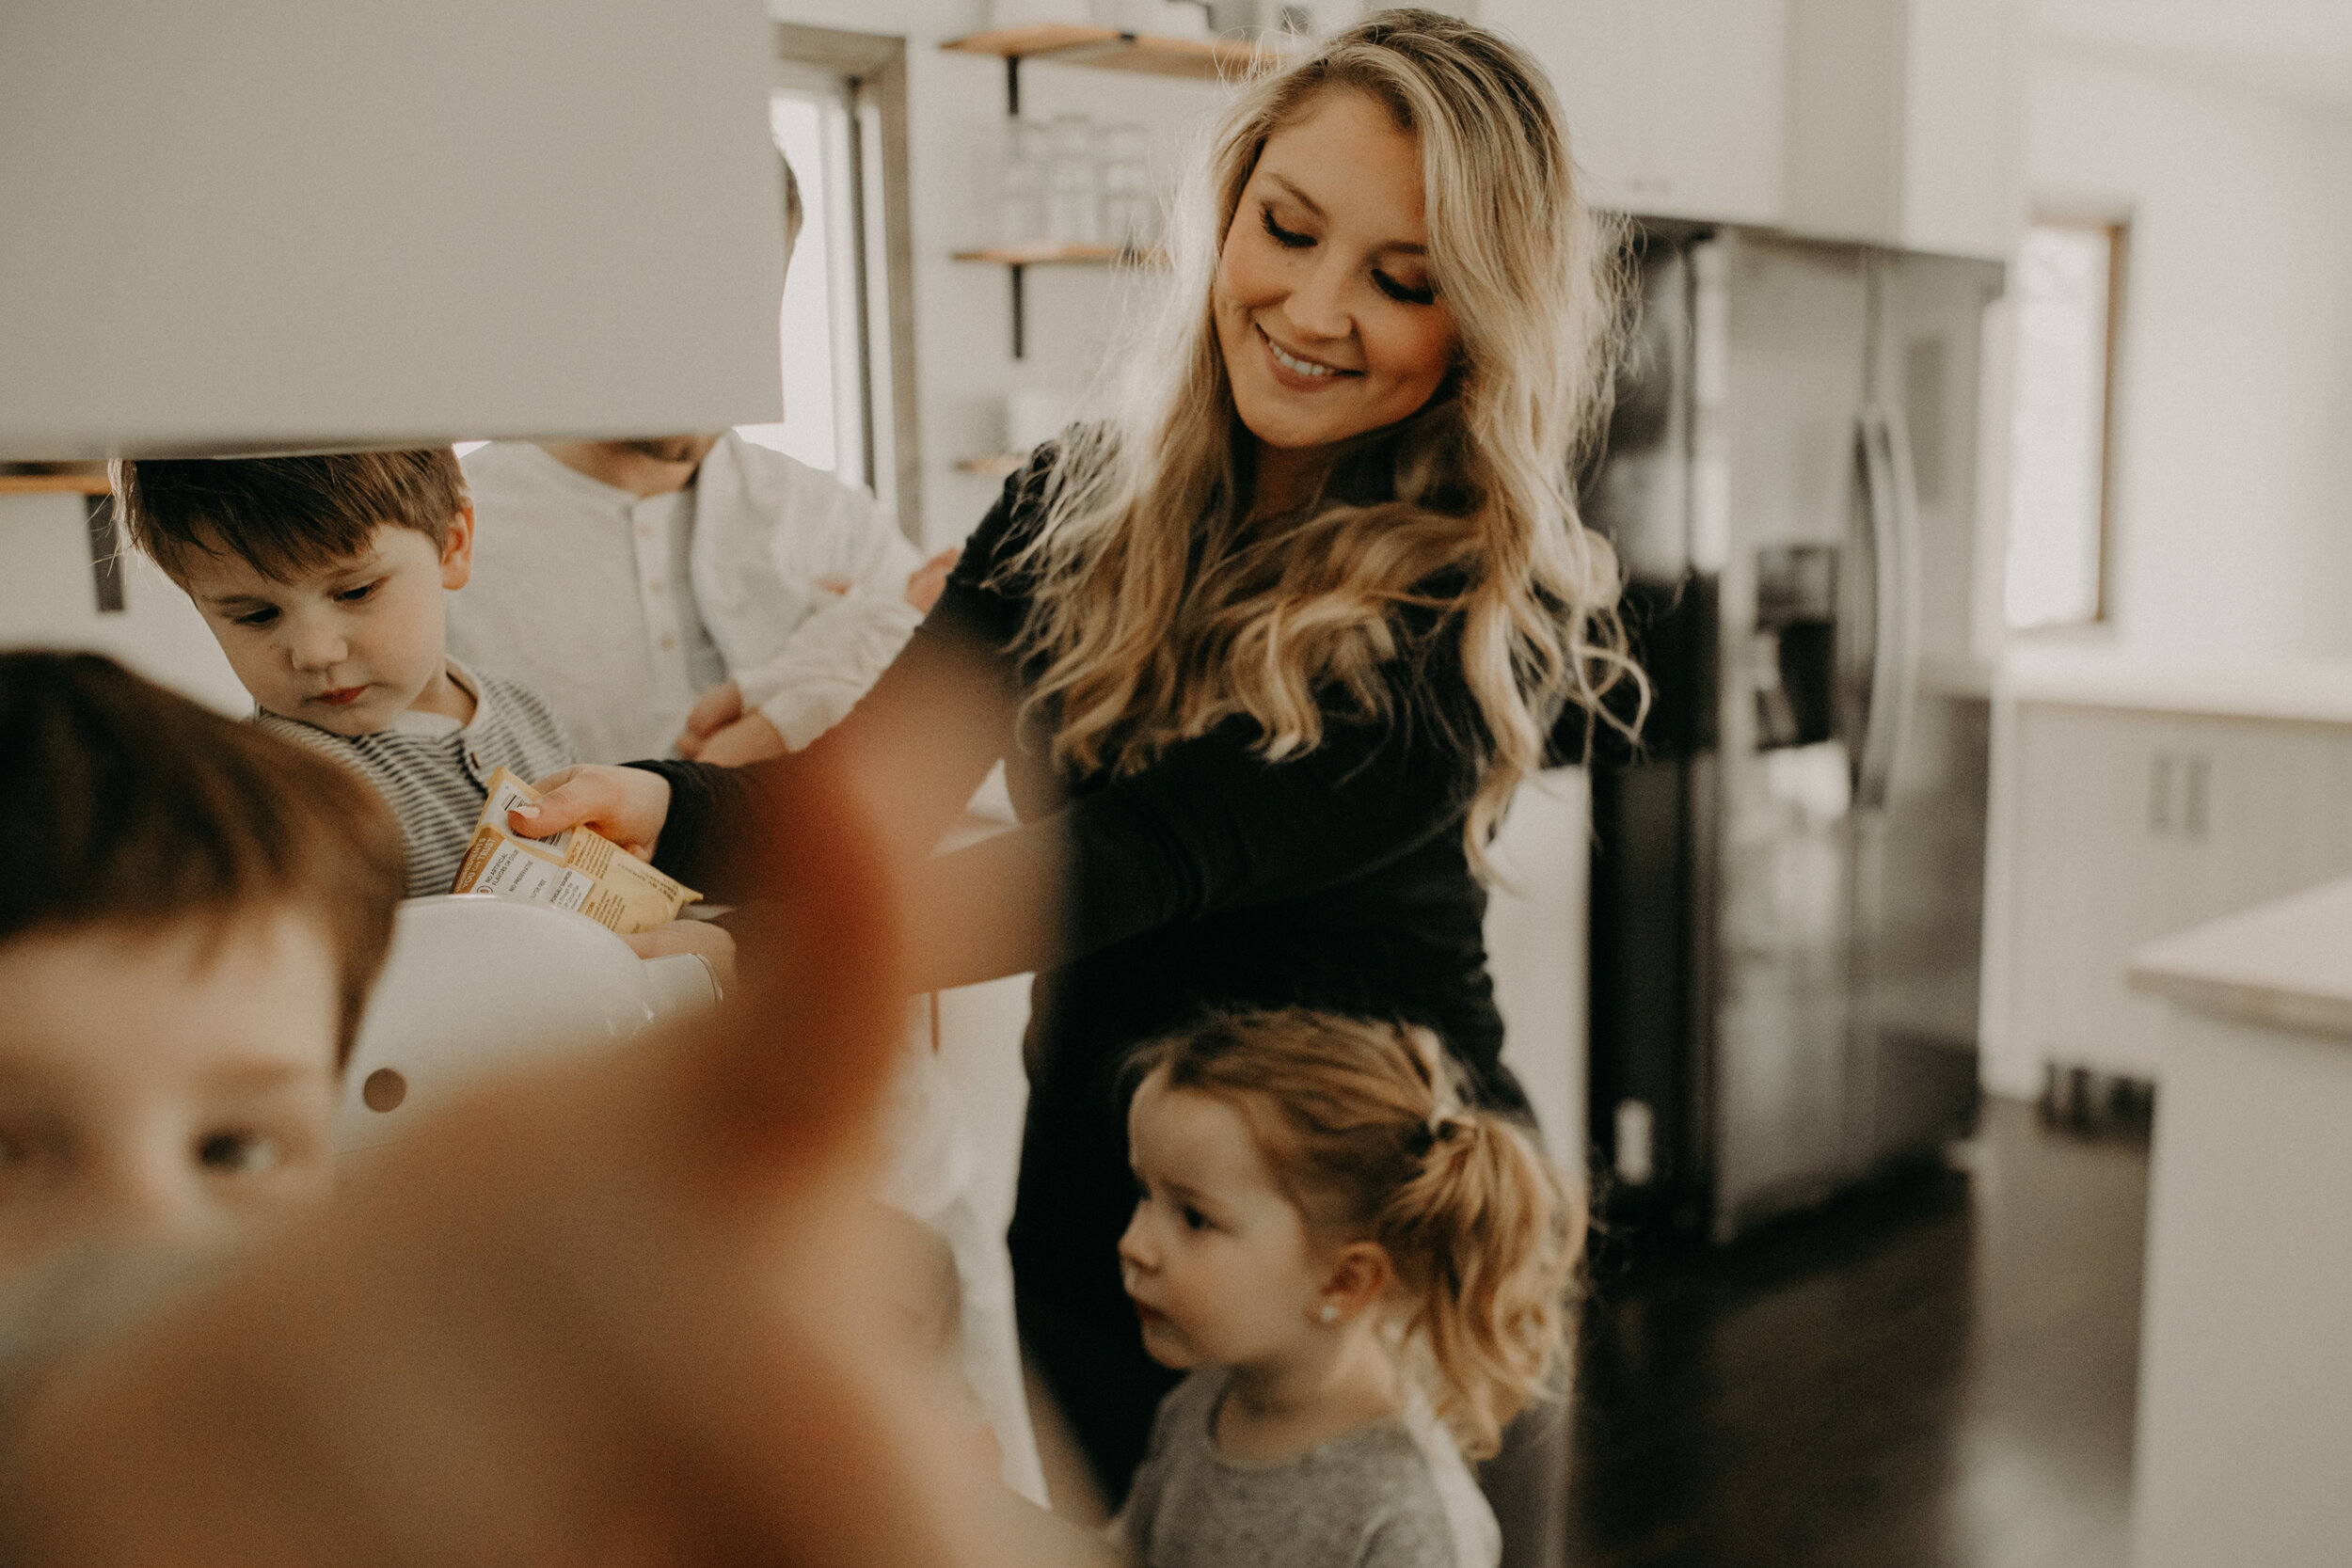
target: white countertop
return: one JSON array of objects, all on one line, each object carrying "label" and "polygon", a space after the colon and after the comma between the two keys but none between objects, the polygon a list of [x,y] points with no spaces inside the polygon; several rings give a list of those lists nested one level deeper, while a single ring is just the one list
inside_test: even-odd
[{"label": "white countertop", "polygon": [[2352,660],[2301,659],[2153,659],[2106,649],[2028,644],[2010,648],[1995,680],[1998,694],[2011,701],[2131,708],[2248,718],[2352,724]]},{"label": "white countertop", "polygon": [[2154,993],[2184,1006],[2238,1022],[2352,1039],[2352,878],[2314,888],[2143,946],[2132,956],[2128,976],[2133,989]]}]

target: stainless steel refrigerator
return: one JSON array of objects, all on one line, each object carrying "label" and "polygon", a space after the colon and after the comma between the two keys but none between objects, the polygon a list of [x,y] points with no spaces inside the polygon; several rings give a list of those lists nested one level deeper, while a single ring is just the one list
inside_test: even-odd
[{"label": "stainless steel refrigerator", "polygon": [[1973,1127],[1988,716],[1985,683],[1969,653],[1975,588],[1978,387],[1983,315],[2003,286],[1998,265],[1728,230],[1645,229],[1636,248],[1642,310],[1603,453],[1583,487],[1587,520],[1613,541],[1628,573],[1627,618],[1657,705],[1638,752],[1594,766],[1590,1107],[1602,1215],[1620,1240],[1728,1239],[1910,1162],[1932,1160]]}]

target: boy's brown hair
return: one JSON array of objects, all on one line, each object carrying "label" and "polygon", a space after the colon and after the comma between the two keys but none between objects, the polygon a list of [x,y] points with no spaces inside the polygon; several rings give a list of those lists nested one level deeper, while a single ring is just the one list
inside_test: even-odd
[{"label": "boy's brown hair", "polygon": [[451,448],[249,459],[119,460],[112,466],[117,511],[131,542],[176,580],[183,581],[199,557],[227,555],[239,558],[274,581],[287,582],[326,570],[364,552],[377,527],[389,524],[426,534],[438,551],[445,544],[450,521],[468,501],[465,482]]},{"label": "boy's brown hair", "polygon": [[394,908],[404,887],[404,842],[390,811],[362,781],[329,760],[210,711],[96,655],[28,651],[0,653],[0,942],[100,926],[151,930],[196,919],[226,932],[240,916],[288,907],[316,919],[326,935],[340,971],[339,1067],[350,1054],[365,1002],[389,945]]}]

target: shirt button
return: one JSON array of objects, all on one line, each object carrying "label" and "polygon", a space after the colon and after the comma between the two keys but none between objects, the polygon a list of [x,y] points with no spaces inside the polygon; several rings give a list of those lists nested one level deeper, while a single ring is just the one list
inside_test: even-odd
[{"label": "shirt button", "polygon": [[663,634],[659,639],[659,646],[664,650],[672,649],[675,645],[675,638],[668,634]]},{"label": "shirt button", "polygon": [[666,593],[666,585],[664,580],[660,578],[649,579],[647,586],[650,593],[657,595]]}]

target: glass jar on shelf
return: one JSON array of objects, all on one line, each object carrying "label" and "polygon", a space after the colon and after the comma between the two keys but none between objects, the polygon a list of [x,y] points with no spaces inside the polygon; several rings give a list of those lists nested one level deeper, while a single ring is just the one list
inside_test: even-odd
[{"label": "glass jar on shelf", "polygon": [[1160,208],[1151,182],[1148,132],[1139,124],[1122,124],[1107,127],[1103,135],[1102,180],[1104,242],[1134,255],[1148,251],[1159,243]]},{"label": "glass jar on shelf", "polygon": [[1050,135],[1052,148],[1044,181],[1045,239],[1054,245],[1097,246],[1104,244],[1103,195],[1093,128],[1086,115],[1061,113],[1052,120]]},{"label": "glass jar on shelf", "polygon": [[1035,121],[1021,119],[1009,124],[1005,157],[1000,169],[997,234],[998,244],[1015,247],[1038,244],[1047,237],[1046,182],[1046,128]]}]

